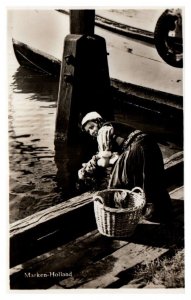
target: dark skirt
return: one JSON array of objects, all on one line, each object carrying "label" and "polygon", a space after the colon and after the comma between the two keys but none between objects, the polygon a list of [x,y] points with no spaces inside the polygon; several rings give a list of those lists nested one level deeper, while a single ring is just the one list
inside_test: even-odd
[{"label": "dark skirt", "polygon": [[146,135],[142,135],[129,145],[126,150],[122,153],[114,166],[111,173],[108,188],[124,188],[131,189],[136,186],[141,187],[144,191],[147,203],[153,203],[155,210],[155,214],[161,219],[167,220],[171,218],[171,202],[170,197],[165,186],[165,176],[163,160],[162,154],[158,144],[153,141],[150,137]]}]

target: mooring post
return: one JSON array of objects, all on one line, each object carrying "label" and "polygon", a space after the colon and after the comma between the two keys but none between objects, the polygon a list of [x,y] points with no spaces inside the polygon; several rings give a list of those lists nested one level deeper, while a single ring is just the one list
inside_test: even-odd
[{"label": "mooring post", "polygon": [[70,13],[70,33],[73,34],[79,34],[94,35],[94,31],[95,15],[95,10],[71,10]]},{"label": "mooring post", "polygon": [[57,110],[55,136],[55,142],[75,143],[79,136],[79,124],[81,119],[87,112],[95,110],[101,114],[107,119],[113,117],[113,112],[111,100],[109,71],[108,67],[106,46],[105,39],[99,36],[94,34],[95,10],[70,10],[70,30],[71,34],[67,35],[64,42],[64,47],[60,77]]}]

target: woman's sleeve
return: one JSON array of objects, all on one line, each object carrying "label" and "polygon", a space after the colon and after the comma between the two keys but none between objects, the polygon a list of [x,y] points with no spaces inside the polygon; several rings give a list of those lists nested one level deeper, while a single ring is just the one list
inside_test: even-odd
[{"label": "woman's sleeve", "polygon": [[102,127],[101,127],[98,133],[97,139],[98,145],[98,151],[101,152],[111,152],[112,148],[112,140],[114,132],[114,129],[112,125],[106,125]]}]

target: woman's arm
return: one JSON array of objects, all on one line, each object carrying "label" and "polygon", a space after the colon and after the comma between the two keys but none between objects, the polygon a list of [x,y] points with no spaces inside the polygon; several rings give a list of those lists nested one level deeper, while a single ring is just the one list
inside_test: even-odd
[{"label": "woman's arm", "polygon": [[106,125],[102,127],[101,127],[98,133],[97,139],[98,145],[99,156],[102,157],[109,157],[111,156],[112,146],[112,140],[114,132],[114,129],[112,125]]}]

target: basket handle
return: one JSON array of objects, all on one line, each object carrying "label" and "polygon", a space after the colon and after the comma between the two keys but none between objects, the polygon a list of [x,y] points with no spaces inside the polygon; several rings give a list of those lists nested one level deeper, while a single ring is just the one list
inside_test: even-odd
[{"label": "basket handle", "polygon": [[137,192],[143,194],[144,193],[142,189],[139,187],[135,187],[130,191],[133,192]]},{"label": "basket handle", "polygon": [[102,204],[104,205],[104,201],[102,197],[98,195],[95,195],[93,198],[93,200],[97,200]]}]

